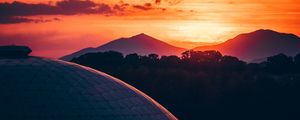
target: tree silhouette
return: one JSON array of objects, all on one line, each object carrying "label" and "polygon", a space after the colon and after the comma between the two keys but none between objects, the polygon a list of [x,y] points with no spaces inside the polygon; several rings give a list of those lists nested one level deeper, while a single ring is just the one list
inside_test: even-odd
[{"label": "tree silhouette", "polygon": [[298,54],[294,57],[295,69],[297,72],[300,72],[300,53]]},{"label": "tree silhouette", "polygon": [[156,100],[173,113],[180,119],[187,120],[197,120],[201,119],[210,120],[228,119],[235,120],[247,119],[251,120],[279,119],[300,119],[298,115],[298,108],[300,108],[300,54],[296,55],[294,58],[283,54],[279,54],[274,56],[268,57],[267,61],[260,63],[246,63],[233,56],[223,56],[219,51],[184,51],[180,57],[176,56],[162,56],[160,57],[156,54],[143,55],[133,54],[129,54],[124,57],[121,53],[110,51],[109,52],[89,53],[74,59],[70,61],[100,70],[119,78],[141,90]]},{"label": "tree silhouette", "polygon": [[267,63],[267,68],[266,68],[269,72],[277,74],[289,73],[293,71],[294,67],[293,58],[285,55],[283,54],[277,54],[279,55],[272,56],[267,58],[266,65]]}]

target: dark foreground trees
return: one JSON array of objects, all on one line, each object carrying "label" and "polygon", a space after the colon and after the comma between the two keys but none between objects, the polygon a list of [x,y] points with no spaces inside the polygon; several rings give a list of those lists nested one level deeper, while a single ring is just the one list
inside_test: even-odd
[{"label": "dark foreground trees", "polygon": [[283,54],[269,57],[265,62],[259,63],[246,63],[235,57],[229,56],[224,56],[217,51],[187,51],[183,53],[181,57],[173,56],[164,56],[160,57],[154,53],[147,56],[142,56],[135,54],[131,54],[124,57],[121,53],[110,51],[111,52],[89,53],[81,56],[71,61],[100,70],[119,78],[141,90],[156,100],[164,106],[180,119],[185,120],[213,120],[224,119],[251,120],[264,119],[262,120],[275,119],[299,119],[300,105],[300,54],[294,57],[287,56]]}]

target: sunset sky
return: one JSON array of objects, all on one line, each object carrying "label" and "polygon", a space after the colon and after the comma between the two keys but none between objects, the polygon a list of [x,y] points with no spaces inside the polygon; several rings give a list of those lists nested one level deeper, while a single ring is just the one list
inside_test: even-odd
[{"label": "sunset sky", "polygon": [[190,48],[211,43],[218,43],[223,42],[241,33],[253,31],[259,29],[271,29],[282,32],[292,33],[300,36],[300,0],[125,0],[121,1],[105,0],[93,0],[89,1],[69,0],[62,1],[60,0],[45,1],[39,0],[19,0],[17,3],[12,0],[1,0],[0,9],[0,45],[16,44],[19,45],[28,45],[34,50],[33,55],[57,58],[76,51],[86,47],[96,47],[120,37],[129,37],[140,33],[144,33],[179,47]]}]

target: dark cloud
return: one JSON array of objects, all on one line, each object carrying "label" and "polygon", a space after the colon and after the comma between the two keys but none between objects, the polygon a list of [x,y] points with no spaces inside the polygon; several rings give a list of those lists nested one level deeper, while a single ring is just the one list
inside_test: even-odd
[{"label": "dark cloud", "polygon": [[[103,3],[97,4],[89,0],[62,0],[64,1],[59,1],[54,4],[55,5],[45,4],[33,4],[15,1],[11,3],[0,3],[0,24],[9,24],[27,22],[34,22],[36,23],[53,21],[54,20],[34,19],[26,18],[26,16],[43,15],[64,15],[85,14],[114,14],[117,9],[115,10],[108,5]],[[57,19],[53,19],[56,20],[57,22]]]},{"label": "dark cloud", "polygon": [[112,7],[115,11],[122,12],[126,11],[127,8],[131,6],[130,5],[129,3],[126,3],[122,1],[120,1],[119,4],[116,4]]},{"label": "dark cloud", "polygon": [[109,13],[113,13],[113,11],[114,13],[113,8],[112,9],[109,5],[105,4],[101,3],[103,4],[99,4],[98,7],[98,12],[100,13],[104,13],[108,14]]},{"label": "dark cloud", "polygon": [[62,20],[58,18],[48,19],[40,18],[38,19],[31,19],[32,21],[30,22],[39,23],[49,22],[56,21],[60,21]]},{"label": "dark cloud", "polygon": [[20,2],[14,1],[16,2],[8,3],[0,3],[0,15],[3,16],[21,16],[40,15],[54,15],[61,14],[66,15],[79,14],[83,14],[102,13],[107,12],[106,9],[96,9],[99,7],[103,7],[103,4],[97,4],[93,2],[88,0],[84,1],[78,0],[64,0],[62,1],[57,1],[55,5],[43,4],[32,4]]},{"label": "dark cloud", "polygon": [[60,21],[62,20],[58,18],[48,19],[41,18],[35,19],[27,18],[23,17],[7,16],[0,16],[0,24],[13,24],[22,23],[26,23],[30,22],[37,23],[49,22],[56,21]]},{"label": "dark cloud", "polygon": [[144,6],[147,7],[152,7],[152,4],[150,3],[145,3]]},{"label": "dark cloud", "polygon": [[52,6],[44,4],[31,4],[20,2],[14,1],[16,2],[8,3],[0,3],[0,15],[3,16],[24,16],[33,15],[50,14],[57,14],[57,8],[54,6]]},{"label": "dark cloud", "polygon": [[161,0],[155,0],[155,4],[160,4],[161,2]]},{"label": "dark cloud", "polygon": [[[104,3],[96,3],[92,1],[88,0],[61,0],[63,1],[58,1],[54,3],[50,2],[49,4],[45,4],[43,3],[37,4],[27,3],[15,1],[11,3],[4,2],[0,3],[0,24],[19,23],[23,22],[27,22],[42,21],[40,20],[34,20],[29,18],[25,18],[28,16],[41,15],[65,15],[86,14],[100,14],[108,16],[115,15],[123,15],[130,12],[146,11],[158,9],[159,10],[166,10],[163,8],[158,8],[158,6],[153,5],[150,3],[146,3],[142,5],[133,5],[126,3],[122,1],[118,3],[111,5]],[[155,3],[158,4],[162,1],[156,0]],[[130,10],[130,9],[134,8],[135,10],[134,11]]]},{"label": "dark cloud", "polygon": [[133,5],[132,7],[137,9],[144,10],[149,10],[154,9],[156,8],[153,8],[151,3],[146,3],[143,5]]},{"label": "dark cloud", "polygon": [[55,5],[45,4],[33,4],[15,1],[11,3],[0,3],[0,16],[22,16],[43,15],[63,15],[84,14],[113,14],[124,11],[127,8],[131,6],[138,9],[143,10],[147,10],[154,9],[154,8],[151,3],[147,3],[143,5],[131,5],[127,3],[121,2],[113,5],[109,5],[104,3],[96,3],[92,1],[88,0],[62,0],[64,1],[59,1],[54,4]]},{"label": "dark cloud", "polygon": [[[87,13],[96,13],[97,11],[98,10],[93,8],[97,6],[97,4],[93,2],[88,0],[84,1],[78,0],[62,0],[64,1],[60,1],[56,2],[56,4],[55,8],[56,8],[58,13],[56,14],[70,14]],[[102,12],[104,11],[99,11]],[[102,10],[101,8],[100,10]]]},{"label": "dark cloud", "polygon": [[170,5],[175,5],[183,1],[184,0],[154,0],[155,4],[159,5],[160,4],[163,2],[168,3]]},{"label": "dark cloud", "polygon": [[10,24],[17,23],[28,22],[32,22],[33,20],[28,18],[18,17],[0,17],[0,23],[3,24]]},{"label": "dark cloud", "polygon": [[60,1],[56,2],[56,6],[64,9],[76,9],[74,8],[79,9],[87,9],[93,7],[97,6],[95,5],[97,4],[93,2],[88,0],[84,1],[78,0],[63,0],[65,1]]}]

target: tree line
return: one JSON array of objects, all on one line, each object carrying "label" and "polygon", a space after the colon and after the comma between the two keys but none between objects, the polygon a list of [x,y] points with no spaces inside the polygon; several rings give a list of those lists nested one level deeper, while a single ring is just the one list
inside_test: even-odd
[{"label": "tree line", "polygon": [[264,62],[258,63],[247,63],[238,59],[237,57],[222,55],[220,52],[211,50],[212,51],[189,51],[183,52],[181,56],[159,56],[156,54],[143,55],[131,54],[124,56],[121,53],[112,51],[85,54],[77,58],[72,59],[71,61],[82,65],[91,67],[109,74],[120,79],[144,92],[156,100],[169,110],[180,119],[185,120],[196,120],[203,119],[207,120],[226,119],[242,119],[246,120],[261,119],[289,119],[300,118],[298,114],[300,107],[300,54],[293,57],[282,54],[268,57]]}]

